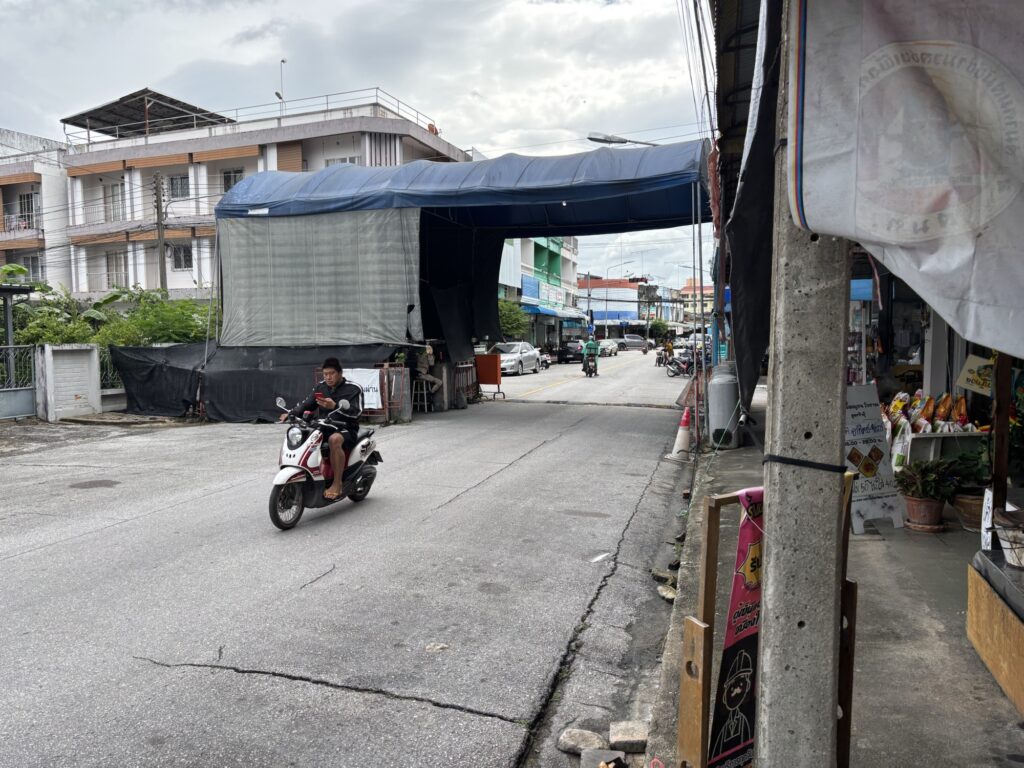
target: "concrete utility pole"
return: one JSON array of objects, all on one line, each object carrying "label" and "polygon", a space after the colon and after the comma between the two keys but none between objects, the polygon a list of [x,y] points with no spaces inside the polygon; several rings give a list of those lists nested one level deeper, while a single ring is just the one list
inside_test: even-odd
[{"label": "concrete utility pole", "polygon": [[[764,551],[756,733],[756,765],[819,768],[836,765],[840,600],[842,475],[837,472],[772,462],[765,464]],[[768,391],[766,454],[838,466],[843,465],[846,384],[844,374],[847,308],[849,297],[848,242],[803,231],[793,224],[788,205],[786,151],[776,151],[775,214],[772,289],[772,328]],[[777,136],[784,140],[787,131],[788,37],[789,0],[783,2]]]},{"label": "concrete utility pole", "polygon": [[165,245],[164,218],[163,191],[163,175],[157,172],[154,177],[156,213],[156,223],[157,241],[156,245],[160,285],[161,290],[167,291],[167,275]]}]

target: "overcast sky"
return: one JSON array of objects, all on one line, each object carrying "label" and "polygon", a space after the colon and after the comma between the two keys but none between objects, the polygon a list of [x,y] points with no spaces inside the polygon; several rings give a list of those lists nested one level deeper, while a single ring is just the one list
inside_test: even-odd
[{"label": "overcast sky", "polygon": [[[597,147],[584,137],[594,130],[655,142],[692,140],[699,132],[676,0],[305,0],[288,3],[263,0],[0,0],[0,65],[5,73],[0,127],[61,140],[62,118],[147,86],[214,112],[273,102],[280,85],[280,59],[284,57],[284,93],[288,100],[378,86],[432,118],[445,139],[462,148],[475,147],[491,158],[510,151],[530,155],[566,154]],[[688,228],[582,240],[581,271],[654,274],[662,284],[677,284],[690,275],[692,237]]]}]

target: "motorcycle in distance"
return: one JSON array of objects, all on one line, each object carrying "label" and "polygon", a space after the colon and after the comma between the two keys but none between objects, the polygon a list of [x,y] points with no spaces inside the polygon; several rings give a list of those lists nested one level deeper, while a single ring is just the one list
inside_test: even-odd
[{"label": "motorcycle in distance", "polygon": [[672,377],[682,375],[691,375],[693,370],[693,364],[692,359],[685,355],[681,356],[673,356],[668,358],[665,364],[667,376]]},{"label": "motorcycle in distance", "polygon": [[597,365],[595,356],[589,355],[585,358],[584,365],[584,370],[587,377],[591,377],[597,374]]},{"label": "motorcycle in distance", "polygon": [[[298,523],[305,509],[324,507],[348,497],[353,502],[363,501],[368,494],[377,474],[377,465],[383,461],[373,438],[375,430],[360,428],[356,444],[345,457],[342,491],[336,499],[326,499],[324,492],[334,478],[329,455],[328,441],[324,439],[323,427],[331,427],[330,418],[342,412],[355,419],[361,414],[351,412],[352,406],[347,400],[340,400],[337,408],[324,419],[314,419],[311,412],[307,411],[300,417],[292,415],[288,420],[288,428],[279,458],[279,470],[275,478],[269,501],[269,512],[272,523],[281,530],[291,529]],[[275,402],[280,409],[288,411],[286,401],[279,396]]]}]

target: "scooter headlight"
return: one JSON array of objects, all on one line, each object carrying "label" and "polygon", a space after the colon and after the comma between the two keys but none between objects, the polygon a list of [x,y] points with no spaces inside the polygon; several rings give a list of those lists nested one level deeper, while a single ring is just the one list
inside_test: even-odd
[{"label": "scooter headlight", "polygon": [[300,446],[303,441],[303,432],[298,426],[291,426],[287,432],[287,441],[290,449],[294,449]]}]

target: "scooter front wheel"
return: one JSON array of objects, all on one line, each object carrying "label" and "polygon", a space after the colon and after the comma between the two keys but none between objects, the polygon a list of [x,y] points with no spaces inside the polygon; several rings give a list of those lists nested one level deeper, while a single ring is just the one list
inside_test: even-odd
[{"label": "scooter front wheel", "polygon": [[269,501],[269,513],[272,523],[281,530],[288,530],[297,525],[304,511],[304,506],[301,483],[290,483],[283,485],[275,485],[272,490]]}]

